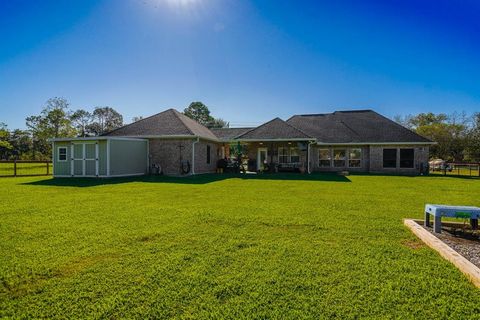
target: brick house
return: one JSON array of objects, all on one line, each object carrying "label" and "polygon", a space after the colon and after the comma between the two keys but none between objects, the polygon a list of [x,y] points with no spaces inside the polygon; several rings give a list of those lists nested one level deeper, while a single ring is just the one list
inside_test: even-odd
[{"label": "brick house", "polygon": [[218,159],[230,156],[231,146],[241,146],[243,150],[243,157],[247,159],[249,171],[297,171],[301,172],[328,171],[350,171],[380,173],[411,174],[420,174],[426,170],[429,158],[429,147],[433,142],[370,110],[342,111],[326,114],[296,115],[285,121],[278,117],[255,128],[233,128],[209,129],[184,115],[173,108],[112,131],[100,137],[59,139],[53,139],[54,176],[92,176],[103,177],[147,174],[152,172],[152,167],[159,168],[164,174],[171,175],[194,174],[216,172]]}]

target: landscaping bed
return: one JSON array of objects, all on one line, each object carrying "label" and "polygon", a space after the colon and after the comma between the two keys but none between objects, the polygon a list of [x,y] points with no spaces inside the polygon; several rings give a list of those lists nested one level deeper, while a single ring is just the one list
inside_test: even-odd
[{"label": "landscaping bed", "polygon": [[423,226],[423,228],[427,230],[450,247],[475,265],[480,268],[480,230],[474,231],[469,228],[462,230],[462,224],[448,224],[444,223],[442,226],[442,233],[434,233],[432,227],[427,227]]}]

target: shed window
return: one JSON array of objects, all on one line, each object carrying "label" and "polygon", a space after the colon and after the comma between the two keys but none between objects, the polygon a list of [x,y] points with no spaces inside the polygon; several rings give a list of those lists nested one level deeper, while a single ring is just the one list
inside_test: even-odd
[{"label": "shed window", "polygon": [[67,161],[67,148],[65,147],[59,147],[58,150],[58,161]]},{"label": "shed window", "polygon": [[330,149],[319,149],[319,167],[330,167],[331,165],[331,158]]},{"label": "shed window", "polygon": [[349,167],[354,168],[356,168],[361,167],[362,149],[360,148],[353,148],[349,150]]},{"label": "shed window", "polygon": [[386,168],[396,168],[397,153],[397,149],[383,149],[383,167]]},{"label": "shed window", "polygon": [[207,145],[206,151],[207,153],[206,160],[207,164],[210,164],[211,160],[211,149],[210,145]]},{"label": "shed window", "polygon": [[345,167],[346,163],[346,150],[344,149],[335,149],[333,153],[334,163],[334,167]]},{"label": "shed window", "polygon": [[400,168],[414,168],[414,150],[413,148],[411,149],[400,149]]}]

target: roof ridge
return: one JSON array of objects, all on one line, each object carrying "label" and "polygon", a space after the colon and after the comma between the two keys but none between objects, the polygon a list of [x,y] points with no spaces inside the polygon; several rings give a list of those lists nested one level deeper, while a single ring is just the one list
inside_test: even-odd
[{"label": "roof ridge", "polygon": [[411,129],[404,126],[398,123],[397,122],[386,117],[381,114],[377,113],[377,112],[372,110],[372,112],[381,117],[391,122],[398,127],[403,128],[401,129],[407,130],[412,133],[420,137],[429,141],[429,142],[433,142],[432,140],[421,135]]},{"label": "roof ridge", "polygon": [[170,110],[175,110],[172,108],[165,110],[152,115],[130,123],[122,126],[120,127],[104,133],[99,136],[105,136],[111,133],[119,130],[137,123],[142,122],[151,118],[157,116]]},{"label": "roof ridge", "polygon": [[[196,135],[191,129],[187,123],[179,116],[180,112],[179,113],[176,109],[170,108],[172,109],[166,110],[169,111],[169,110],[173,111],[173,113],[177,118],[192,135]],[[194,121],[196,120],[190,119]]]},{"label": "roof ridge", "polygon": [[276,120],[279,120],[284,124],[290,127],[306,136],[306,137],[314,139],[313,138],[315,137],[313,137],[302,130],[282,119],[278,117],[276,117],[264,123],[245,132],[233,138],[235,138],[236,139],[249,133],[270,123]]}]

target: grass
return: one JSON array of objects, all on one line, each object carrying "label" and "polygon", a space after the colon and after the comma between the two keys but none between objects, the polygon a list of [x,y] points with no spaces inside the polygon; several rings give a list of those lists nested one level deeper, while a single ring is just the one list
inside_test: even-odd
[{"label": "grass", "polygon": [[[46,175],[47,171],[47,167],[46,163],[23,163],[19,162],[17,165],[17,175],[21,176],[24,175]],[[0,161],[0,176],[14,176],[14,163],[5,163]],[[50,162],[49,167],[49,172],[51,175],[53,168],[52,170],[52,165]]]},{"label": "grass", "polygon": [[410,319],[478,319],[480,315],[480,292],[453,266],[420,242],[401,224],[404,217],[421,218],[425,202],[480,206],[480,180],[451,177],[407,177],[356,175],[345,177],[330,175],[227,176],[206,175],[189,178],[96,179],[6,178],[0,180],[0,317],[30,318],[215,318]]}]

